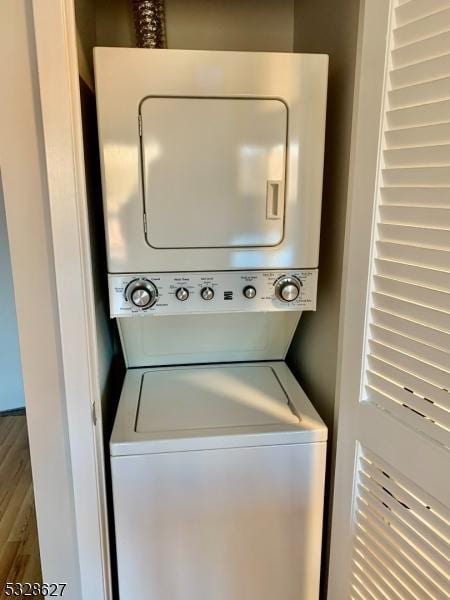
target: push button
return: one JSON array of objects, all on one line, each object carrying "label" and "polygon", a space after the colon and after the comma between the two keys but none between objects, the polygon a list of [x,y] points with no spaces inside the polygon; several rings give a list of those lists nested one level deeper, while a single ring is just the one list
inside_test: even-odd
[{"label": "push button", "polygon": [[256,295],[256,291],[255,287],[251,286],[246,286],[243,290],[243,294],[247,299],[251,299],[255,297]]}]

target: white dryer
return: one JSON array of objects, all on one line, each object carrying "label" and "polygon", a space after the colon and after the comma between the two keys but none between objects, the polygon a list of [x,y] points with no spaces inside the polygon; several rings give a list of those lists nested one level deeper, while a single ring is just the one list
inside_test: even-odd
[{"label": "white dryer", "polygon": [[326,55],[310,54],[116,48],[96,48],[94,54],[97,108],[111,316],[117,318],[127,366],[147,366],[161,364],[280,359],[285,356],[302,311],[316,308],[328,59]]},{"label": "white dryer", "polygon": [[111,455],[120,592],[120,599],[153,598],[160,600],[310,600],[318,598],[320,566],[323,496],[327,429],[283,361],[257,363],[225,364],[128,370],[111,441]]}]

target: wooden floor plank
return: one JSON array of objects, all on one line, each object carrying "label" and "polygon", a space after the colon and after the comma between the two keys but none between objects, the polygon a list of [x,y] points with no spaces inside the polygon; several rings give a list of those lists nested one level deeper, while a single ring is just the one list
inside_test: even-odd
[{"label": "wooden floor plank", "polygon": [[33,493],[33,489],[30,485],[26,494],[18,512],[17,511],[17,516],[8,535],[8,542],[25,542],[28,538],[32,527],[31,525],[34,518]]},{"label": "wooden floor plank", "polygon": [[31,468],[25,416],[6,416],[0,418],[0,600],[6,599],[4,588],[6,582],[18,583],[31,582],[41,583],[42,579],[39,552]]},{"label": "wooden floor plank", "polygon": [[[31,484],[31,474],[28,469],[24,468],[18,480],[17,480],[11,495],[9,501],[1,515],[0,524],[0,546],[8,540],[9,534],[14,526],[18,513],[29,488]],[[8,485],[7,479],[4,484]]]},{"label": "wooden floor plank", "polygon": [[0,529],[1,527],[1,522],[6,511],[11,502],[11,499],[21,481],[25,482],[25,486],[30,483],[31,474],[30,470],[29,457],[28,453],[24,450],[11,447],[8,451],[8,455],[0,467],[0,500]]},{"label": "wooden floor plank", "polygon": [[8,436],[9,432],[14,425],[14,418],[12,417],[7,417],[9,416],[0,418],[0,448]]},{"label": "wooden floor plank", "polygon": [[7,577],[14,562],[15,561],[20,544],[18,543],[6,543],[1,547],[0,554],[0,598],[2,597],[1,594],[7,581],[8,581]]},{"label": "wooden floor plank", "polygon": [[5,437],[2,438],[1,444],[7,446],[12,444],[18,447],[23,447],[24,441],[24,423],[25,417],[0,417],[13,420],[12,425],[9,429]]}]

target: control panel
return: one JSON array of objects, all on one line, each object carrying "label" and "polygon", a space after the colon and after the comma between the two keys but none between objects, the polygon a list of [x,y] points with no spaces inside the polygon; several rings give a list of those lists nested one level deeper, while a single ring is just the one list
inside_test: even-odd
[{"label": "control panel", "polygon": [[318,269],[303,269],[295,271],[240,271],[120,274],[109,275],[109,284],[111,317],[119,317],[154,314],[166,315],[204,313],[290,311],[316,310],[316,301]]}]

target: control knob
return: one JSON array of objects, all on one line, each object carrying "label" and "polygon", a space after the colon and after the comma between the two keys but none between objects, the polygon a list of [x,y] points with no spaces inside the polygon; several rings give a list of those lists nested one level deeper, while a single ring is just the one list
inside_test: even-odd
[{"label": "control knob", "polygon": [[301,282],[296,278],[291,276],[283,276],[276,282],[275,287],[275,293],[277,297],[281,300],[285,302],[291,302],[296,300],[299,295],[301,286]]},{"label": "control knob", "polygon": [[213,299],[214,295],[214,291],[212,288],[208,287],[204,287],[201,291],[201,296],[203,299],[208,301]]},{"label": "control knob", "polygon": [[155,285],[151,281],[144,279],[135,279],[127,287],[125,293],[126,298],[136,307],[142,309],[150,308],[156,301],[158,297],[158,291]]},{"label": "control knob", "polygon": [[186,288],[180,287],[182,288],[178,288],[175,293],[176,297],[179,301],[186,301],[189,297],[189,292]]}]

